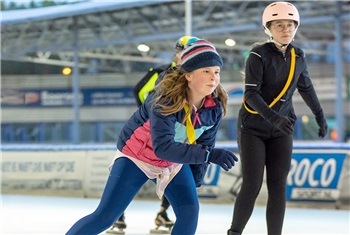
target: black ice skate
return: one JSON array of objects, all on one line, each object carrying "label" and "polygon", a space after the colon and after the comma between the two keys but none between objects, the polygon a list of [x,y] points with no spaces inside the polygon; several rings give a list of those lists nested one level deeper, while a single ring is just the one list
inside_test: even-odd
[{"label": "black ice skate", "polygon": [[111,228],[106,231],[108,233],[124,235],[125,233],[124,229],[125,230],[127,226],[125,222],[125,218],[123,214],[112,226]]},{"label": "black ice skate", "polygon": [[155,229],[151,229],[150,232],[152,234],[170,234],[173,226],[174,224],[174,222],[169,219],[167,215],[166,211],[164,211],[158,213],[154,221],[156,226],[156,228]]}]

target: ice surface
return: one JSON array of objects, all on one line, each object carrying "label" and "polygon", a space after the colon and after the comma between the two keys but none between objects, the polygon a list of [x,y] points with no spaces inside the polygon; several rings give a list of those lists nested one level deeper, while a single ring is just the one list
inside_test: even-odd
[{"label": "ice surface", "polygon": [[[40,196],[9,195],[1,195],[2,199],[1,210],[1,234],[64,234],[77,220],[93,211],[99,202],[99,199],[91,198],[44,197]],[[349,210],[311,209],[287,208],[286,213],[283,234],[350,234],[349,222]],[[197,234],[225,235],[231,221],[233,205],[227,204],[210,204],[201,202],[199,221],[196,235]],[[126,222],[127,224],[126,235],[146,235],[151,228],[154,228],[154,219],[160,207],[160,201],[151,201],[135,200],[129,206],[126,212]],[[265,207],[256,206],[252,216],[243,234],[266,234],[265,213]],[[175,220],[173,212],[170,207],[168,214],[171,220]]]}]

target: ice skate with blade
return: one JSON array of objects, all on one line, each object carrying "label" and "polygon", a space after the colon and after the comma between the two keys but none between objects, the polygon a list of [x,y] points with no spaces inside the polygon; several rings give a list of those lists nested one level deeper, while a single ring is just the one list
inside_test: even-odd
[{"label": "ice skate with blade", "polygon": [[106,231],[108,233],[122,235],[126,234],[125,233],[124,229],[125,230],[127,226],[125,222],[125,218],[123,214],[111,227],[111,228]]},{"label": "ice skate with blade", "polygon": [[150,232],[152,234],[170,234],[174,225],[174,222],[169,219],[167,215],[166,211],[164,211],[158,213],[154,221],[156,226],[156,228],[155,229],[151,229]]}]

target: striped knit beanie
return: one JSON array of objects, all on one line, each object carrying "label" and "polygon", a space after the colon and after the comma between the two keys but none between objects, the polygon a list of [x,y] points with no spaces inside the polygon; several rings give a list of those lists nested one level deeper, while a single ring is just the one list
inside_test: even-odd
[{"label": "striped knit beanie", "polygon": [[220,56],[211,42],[201,39],[196,38],[196,40],[190,40],[185,47],[181,54],[181,67],[187,72],[191,72],[197,69],[205,67],[218,66],[222,69],[223,62]]}]

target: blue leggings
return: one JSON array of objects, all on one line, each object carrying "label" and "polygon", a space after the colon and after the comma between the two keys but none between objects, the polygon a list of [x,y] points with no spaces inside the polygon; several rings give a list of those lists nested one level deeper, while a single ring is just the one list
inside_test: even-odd
[{"label": "blue leggings", "polygon": [[[100,202],[96,210],[92,213],[78,220],[69,230],[67,234],[85,235],[90,234],[98,234],[109,228],[122,214],[131,202],[134,197],[140,189],[149,178],[128,158],[120,157],[114,163],[110,173]],[[171,204],[173,208],[176,218],[174,226],[172,230],[172,235],[194,235],[197,227],[199,208],[199,203],[195,183],[189,165],[183,165],[181,169],[168,185],[165,191],[165,195]]]}]

